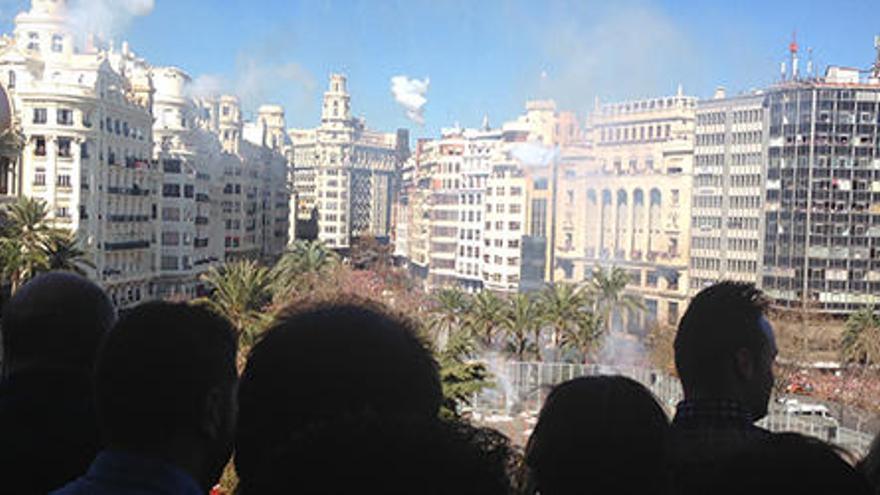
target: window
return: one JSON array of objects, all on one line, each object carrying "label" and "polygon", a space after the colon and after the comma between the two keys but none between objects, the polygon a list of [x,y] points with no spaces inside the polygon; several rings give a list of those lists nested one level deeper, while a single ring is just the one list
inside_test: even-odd
[{"label": "window", "polygon": [[518,196],[522,195],[522,188],[520,187],[511,187],[511,195],[514,196]]},{"label": "window", "polygon": [[27,49],[31,51],[40,51],[39,34],[35,32],[28,32],[28,40]]},{"label": "window", "polygon": [[58,156],[62,158],[71,158],[71,138],[62,138],[57,139],[58,149]]},{"label": "window", "polygon": [[70,218],[71,216],[68,207],[57,207],[55,216],[58,218]]},{"label": "window", "polygon": [[33,124],[46,124],[47,120],[47,108],[33,108]]},{"label": "window", "polygon": [[63,36],[58,34],[52,35],[52,51],[58,53],[63,52]]},{"label": "window", "polygon": [[180,197],[180,186],[177,184],[163,184],[163,197]]},{"label": "window", "polygon": [[230,107],[228,106],[223,106],[222,111],[222,115],[225,117],[230,115]]},{"label": "window", "polygon": [[[162,221],[180,221],[180,209],[175,207],[166,207],[162,209]],[[230,220],[227,220],[227,224],[229,224]],[[229,226],[226,227],[229,228]]]},{"label": "window", "polygon": [[69,188],[71,187],[71,179],[70,175],[65,174],[61,174],[57,176],[57,181],[56,183],[58,187]]},{"label": "window", "polygon": [[35,167],[34,186],[46,186],[46,181],[45,168],[41,167]]},{"label": "window", "polygon": [[7,86],[10,90],[16,87],[16,75],[15,71],[10,70],[8,73],[8,82]]},{"label": "window", "polygon": [[46,156],[46,138],[38,135],[35,139],[35,155],[43,157]]},{"label": "window", "polygon": [[180,244],[180,236],[179,232],[162,232],[162,246],[176,246]]},{"label": "window", "polygon": [[60,125],[73,125],[73,111],[69,109],[58,109],[57,114],[57,123]]},{"label": "window", "polygon": [[187,198],[192,198],[194,194],[194,186],[192,185],[185,185],[184,188],[184,197]]}]

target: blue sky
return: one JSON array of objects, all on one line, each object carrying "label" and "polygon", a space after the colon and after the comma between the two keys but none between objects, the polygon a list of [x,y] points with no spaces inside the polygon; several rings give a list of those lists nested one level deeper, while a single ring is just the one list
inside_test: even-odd
[{"label": "blue sky", "polygon": [[[528,98],[549,97],[584,116],[597,97],[608,100],[671,94],[680,82],[688,95],[709,96],[718,84],[735,93],[768,84],[776,78],[794,29],[803,48],[812,47],[817,66],[833,64],[867,67],[873,61],[872,37],[880,31],[875,0],[801,1],[740,0],[736,1],[560,0],[156,0],[152,13],[126,22],[124,33],[134,50],[156,65],[178,65],[205,84],[242,92],[247,107],[254,108],[259,100],[286,105],[289,126],[313,126],[319,120],[320,98],[330,71],[347,72],[355,113],[366,117],[371,127],[390,130],[397,127],[411,127],[415,136],[435,135],[440,128],[455,124],[477,126],[486,112],[495,123],[518,116]],[[430,80],[423,128],[410,123],[390,92],[390,78],[399,75]],[[9,33],[15,12],[28,2],[21,0],[0,0],[0,28]],[[80,0],[86,2],[108,3],[140,0]]]}]

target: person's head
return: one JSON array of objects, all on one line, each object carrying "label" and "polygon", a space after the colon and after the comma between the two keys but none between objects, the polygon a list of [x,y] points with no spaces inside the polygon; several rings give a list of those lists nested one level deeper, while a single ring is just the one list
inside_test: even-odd
[{"label": "person's head", "polygon": [[442,422],[435,418],[384,416],[372,414],[360,414],[312,424],[269,455],[239,486],[239,495],[286,495],[290,493],[317,495],[360,493],[446,495],[506,495],[511,492],[510,467],[516,465],[517,455],[507,439],[499,433],[462,424]]},{"label": "person's head", "polygon": [[869,451],[864,458],[859,461],[858,466],[859,471],[867,478],[874,488],[874,492],[880,494],[880,434],[874,438]]},{"label": "person's head", "polygon": [[703,290],[695,296],[680,322],[674,344],[676,366],[687,399],[728,399],[738,401],[751,412],[755,421],[766,415],[769,398],[774,383],[773,366],[777,352],[773,330],[765,315],[768,303],[762,292],[749,283],[723,282]]},{"label": "person's head", "polygon": [[579,378],[564,383],[553,389],[541,411],[538,422],[529,440],[526,450],[526,463],[530,472],[531,486],[543,495],[572,494],[595,489],[599,493],[662,493],[666,482],[666,445],[669,423],[666,414],[650,392],[645,387],[630,379],[618,376],[596,376]]},{"label": "person's head", "polygon": [[432,417],[437,415],[442,397],[437,365],[431,353],[418,336],[411,322],[388,312],[384,307],[363,301],[331,302],[312,304],[286,313],[262,337],[250,352],[239,389],[240,412],[236,448],[236,468],[240,477],[245,478],[250,468],[259,464],[264,454],[273,444],[286,442],[288,436],[314,422],[366,411]]},{"label": "person's head", "polygon": [[3,376],[9,376],[23,370],[58,368],[91,373],[100,340],[116,321],[116,312],[110,300],[101,288],[83,277],[68,272],[54,272],[37,276],[19,289],[6,304],[1,325],[3,358]]},{"label": "person's head", "polygon": [[728,494],[773,495],[781,493],[794,493],[806,495],[834,494],[865,495],[871,493],[867,479],[843,459],[835,449],[820,440],[793,433],[780,433],[771,436],[722,461],[717,476],[713,476],[709,493]]},{"label": "person's head", "polygon": [[159,456],[181,464],[204,486],[211,486],[218,478],[231,453],[236,411],[235,395],[237,380],[236,360],[237,344],[233,328],[226,320],[203,308],[180,304],[156,302],[141,305],[125,315],[109,333],[101,349],[96,366],[95,386],[99,424],[108,446],[112,448]]}]

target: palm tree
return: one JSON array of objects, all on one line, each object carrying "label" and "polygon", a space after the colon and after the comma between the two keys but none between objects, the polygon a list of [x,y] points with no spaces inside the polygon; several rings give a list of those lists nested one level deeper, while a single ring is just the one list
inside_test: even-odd
[{"label": "palm tree", "polygon": [[1,275],[10,281],[13,293],[24,283],[38,273],[49,269],[49,261],[46,255],[46,247],[53,235],[57,234],[58,230],[50,226],[48,220],[48,213],[45,202],[32,198],[20,197],[17,201],[7,206],[5,231],[0,239],[0,267]]},{"label": "palm tree", "polygon": [[505,311],[505,305],[504,301],[492,292],[487,290],[475,296],[469,310],[467,323],[474,335],[480,338],[485,348],[491,348],[495,331],[499,327]]},{"label": "palm tree", "polygon": [[292,290],[299,290],[308,291],[317,283],[321,275],[339,263],[339,258],[337,254],[329,249],[321,241],[312,241],[296,240],[281,258],[272,270],[272,276],[276,282],[274,289],[277,296],[286,297]]},{"label": "palm tree", "polygon": [[463,329],[470,305],[470,301],[467,295],[458,288],[443,288],[438,291],[433,299],[433,307],[430,313],[427,326],[433,336],[438,348],[442,351],[445,347],[449,336],[453,332]]},{"label": "palm tree", "polygon": [[630,281],[630,276],[623,268],[613,267],[606,271],[598,266],[594,269],[592,277],[588,284],[587,289],[594,302],[594,310],[604,321],[607,330],[611,331],[612,318],[615,313],[622,310],[635,311],[641,311],[645,308],[639,298],[625,292],[626,288]]},{"label": "palm tree", "polygon": [[80,249],[75,236],[66,231],[61,231],[51,236],[44,249],[48,262],[48,268],[51,270],[57,270],[70,271],[85,276],[86,274],[84,267],[94,268],[94,264],[86,257],[86,253]]},{"label": "palm tree", "polygon": [[857,363],[869,366],[880,364],[880,318],[872,307],[867,307],[850,315],[846,322],[841,344],[841,351],[844,361]]},{"label": "palm tree", "polygon": [[458,329],[450,333],[448,345],[437,353],[437,358],[440,370],[440,378],[444,397],[441,415],[449,417],[454,417],[458,415],[458,406],[462,404],[468,404],[474,396],[486,387],[491,385],[489,371],[484,363],[474,360],[475,347],[471,334],[464,329]]},{"label": "palm tree", "polygon": [[216,313],[228,319],[238,331],[242,347],[246,349],[251,346],[268,321],[268,317],[264,310],[271,300],[271,289],[273,280],[268,269],[251,260],[230,262],[220,268],[213,267],[203,276],[203,280],[209,284],[213,290],[210,296],[196,301],[205,305]]},{"label": "palm tree", "polygon": [[563,334],[561,342],[562,347],[574,350],[581,354],[582,358],[586,362],[599,341],[603,331],[603,323],[601,317],[590,312],[586,311],[581,311],[578,315],[571,323]]},{"label": "palm tree", "polygon": [[529,295],[520,293],[509,299],[504,316],[501,322],[507,336],[508,351],[520,361],[524,361],[527,354],[531,353],[540,357],[540,333],[541,323],[539,307]]},{"label": "palm tree", "polygon": [[571,284],[559,283],[549,286],[539,295],[540,312],[544,323],[552,329],[552,342],[554,346],[558,346],[562,337],[567,331],[570,325],[579,318],[582,312],[586,311],[589,301],[584,291]]}]

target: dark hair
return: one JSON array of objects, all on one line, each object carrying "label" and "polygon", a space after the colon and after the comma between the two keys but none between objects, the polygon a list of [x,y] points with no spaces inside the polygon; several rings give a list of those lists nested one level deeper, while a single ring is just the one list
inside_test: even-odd
[{"label": "dark hair", "polygon": [[867,480],[854,468],[844,461],[835,449],[820,440],[794,433],[780,433],[771,435],[722,462],[717,476],[713,477],[714,485],[709,493],[760,495],[764,494],[793,493],[807,495],[831,494],[866,495],[871,493]]},{"label": "dark hair", "polygon": [[104,291],[92,282],[76,274],[64,272],[55,272],[37,276],[18,290],[7,303],[3,312],[2,329],[2,345],[4,367],[19,362],[37,363],[53,366],[65,366],[78,368],[90,372],[94,365],[94,361],[101,339],[114,323],[116,318],[115,309]]},{"label": "dark hair", "polygon": [[880,434],[873,439],[868,452],[863,459],[859,460],[858,467],[859,471],[865,476],[874,487],[875,493],[880,493]]},{"label": "dark hair", "polygon": [[137,307],[120,320],[105,340],[96,367],[96,398],[100,425],[108,442],[137,448],[157,444],[174,435],[197,427],[203,416],[207,396],[215,387],[234,384],[236,377],[236,358],[237,346],[234,331],[228,321],[204,308],[163,302],[151,302]]},{"label": "dark hair", "polygon": [[517,454],[503,435],[492,430],[482,429],[459,423],[446,423],[434,418],[407,416],[383,416],[366,413],[314,424],[292,437],[289,442],[269,455],[264,462],[255,467],[253,475],[241,480],[240,495],[285,495],[289,493],[313,495],[362,493],[448,495],[505,495],[512,492],[508,466],[516,463]]},{"label": "dark hair", "polygon": [[716,386],[722,372],[718,364],[741,348],[747,348],[757,352],[769,345],[760,325],[760,320],[769,304],[762,292],[752,284],[726,281],[704,289],[694,297],[680,322],[674,343],[676,367],[685,390],[700,386]]},{"label": "dark hair", "polygon": [[667,437],[669,428],[668,418],[651,393],[641,384],[622,376],[596,376],[578,378],[564,383],[553,389],[542,409],[536,426],[526,447],[526,463],[530,471],[530,485],[543,495],[582,493],[587,489],[610,493],[663,493],[667,482],[665,467]]},{"label": "dark hair", "polygon": [[438,413],[442,395],[437,365],[431,353],[417,335],[413,323],[391,313],[382,306],[365,301],[345,302],[329,302],[312,304],[285,314],[263,336],[250,352],[239,389],[239,419],[236,452],[236,469],[244,478],[250,466],[258,465],[263,454],[273,443],[284,442],[288,436],[316,421],[327,420],[344,414],[371,411],[382,413],[409,414],[431,417]]}]

